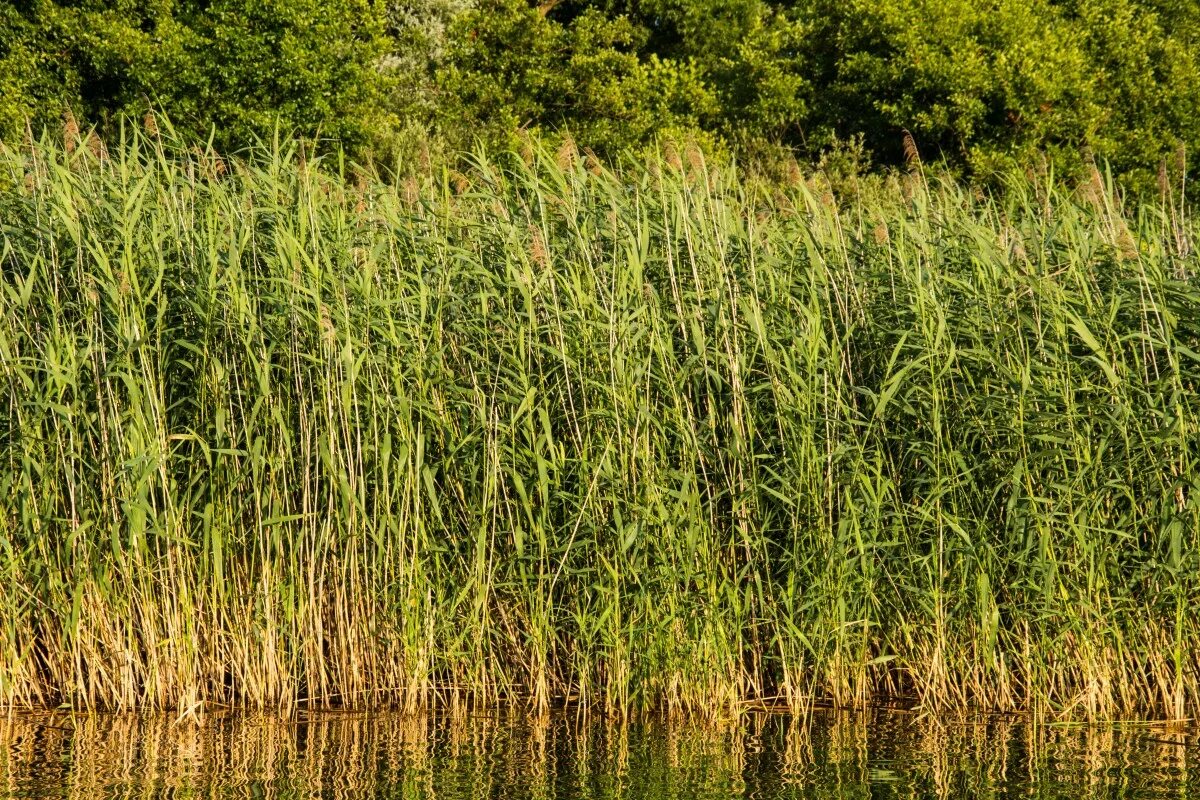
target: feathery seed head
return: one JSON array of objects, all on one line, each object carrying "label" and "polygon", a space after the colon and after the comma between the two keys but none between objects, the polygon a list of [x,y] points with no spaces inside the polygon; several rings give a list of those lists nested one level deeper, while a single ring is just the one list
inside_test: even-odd
[{"label": "feathery seed head", "polygon": [[921,166],[921,158],[914,138],[910,132],[905,130],[903,134],[903,154],[906,165],[910,170],[917,169]]},{"label": "feathery seed head", "polygon": [[74,152],[80,141],[80,127],[72,111],[68,108],[64,113],[63,136],[63,141],[66,152],[70,154]]},{"label": "feathery seed head", "polygon": [[663,146],[663,156],[666,163],[674,172],[681,172],[683,168],[683,163],[677,148],[673,140],[668,139]]},{"label": "feathery seed head", "polygon": [[556,162],[559,169],[565,171],[571,171],[576,165],[579,158],[578,150],[572,137],[566,136],[557,151],[556,156]]},{"label": "feathery seed head", "polygon": [[536,226],[531,225],[529,229],[531,238],[530,253],[530,257],[532,262],[539,267],[544,269],[549,266],[549,257],[545,241],[541,229]]}]

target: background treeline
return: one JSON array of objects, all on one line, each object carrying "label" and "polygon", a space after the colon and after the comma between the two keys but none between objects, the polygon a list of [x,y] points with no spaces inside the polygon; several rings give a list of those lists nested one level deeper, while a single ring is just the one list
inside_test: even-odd
[{"label": "background treeline", "polygon": [[568,131],[583,146],[609,156],[671,135],[761,158],[782,144],[811,159],[832,152],[860,163],[886,164],[902,159],[902,131],[909,130],[923,150],[983,178],[1043,157],[1068,171],[1096,157],[1149,189],[1163,161],[1200,143],[1200,4],[1195,0],[857,0],[550,0],[540,6],[519,0],[19,0],[0,5],[0,136],[8,139],[61,122],[67,108],[85,123],[113,131],[124,117],[159,107],[187,135],[214,137],[219,148],[238,147],[277,130],[337,138],[361,154],[390,157],[427,142],[454,151],[481,137],[494,146],[513,146],[518,132]]}]

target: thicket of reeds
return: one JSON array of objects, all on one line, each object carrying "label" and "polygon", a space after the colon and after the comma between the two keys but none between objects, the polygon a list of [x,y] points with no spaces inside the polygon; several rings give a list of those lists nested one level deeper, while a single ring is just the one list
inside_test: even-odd
[{"label": "thicket of reeds", "polygon": [[1022,709],[1083,718],[1200,714],[1200,439],[1200,283],[1180,175],[1166,171],[1161,202],[1125,203],[1101,175],[1071,188],[1035,171],[988,196],[921,170],[835,197],[818,174],[781,187],[750,182],[692,149],[616,175],[567,147],[383,180],[288,143],[230,160],[150,132],[105,145],[72,133],[66,142],[10,146],[0,157],[0,705],[199,709],[222,704],[272,708],[576,703],[602,711],[726,712],[754,703],[858,705],[904,697],[931,709]]}]

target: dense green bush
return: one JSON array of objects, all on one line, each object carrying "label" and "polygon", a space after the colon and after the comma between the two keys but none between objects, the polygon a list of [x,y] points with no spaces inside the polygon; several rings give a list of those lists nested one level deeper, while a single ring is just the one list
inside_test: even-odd
[{"label": "dense green bush", "polygon": [[551,2],[535,8],[520,0],[485,0],[459,18],[451,57],[437,82],[446,97],[442,120],[448,133],[466,128],[507,134],[522,126],[566,128],[586,146],[610,153],[652,141],[657,135],[685,133],[742,142],[749,138],[792,143],[803,141],[802,121],[806,118],[814,88],[807,78],[809,59],[803,51],[806,23],[756,0],[717,4],[689,1],[638,3]]},{"label": "dense green bush", "polygon": [[534,8],[519,0],[490,0],[459,16],[447,69],[441,74],[443,120],[447,129],[506,134],[521,126],[567,126],[586,146],[611,150],[646,141],[666,129],[702,129],[737,144],[778,141],[812,158],[843,141],[859,137],[877,163],[901,162],[903,134],[908,130],[927,157],[943,158],[984,177],[1047,157],[1061,168],[1075,170],[1091,155],[1146,186],[1164,158],[1200,144],[1200,8],[1194,3],[1167,4],[1151,0],[1002,0],[991,6],[963,0],[821,0],[805,5],[754,0],[567,0]]},{"label": "dense green bush", "polygon": [[88,122],[112,129],[121,115],[141,117],[150,106],[166,110],[176,125],[204,138],[214,131],[219,144],[233,146],[270,133],[277,127],[338,137],[355,145],[390,124],[381,100],[387,79],[378,62],[385,52],[385,18],[370,0],[120,0],[31,0],[0,8],[0,136],[10,138],[23,132],[27,118],[35,128],[58,124],[67,109]]},{"label": "dense green bush", "polygon": [[529,7],[523,0],[487,0],[459,18],[452,41],[452,54],[438,81],[450,99],[442,110],[447,129],[480,132],[502,138],[524,126],[565,127],[590,146],[616,152],[648,141],[657,132],[673,128],[698,129],[710,121],[719,110],[717,97],[702,81],[696,65],[644,54],[648,32],[623,16],[609,16],[591,7],[563,24],[551,20],[542,9]]},{"label": "dense green bush", "polygon": [[1047,158],[1061,169],[1077,169],[1092,155],[1147,189],[1162,162],[1200,144],[1200,4],[1158,0],[878,0],[550,0],[537,6],[534,0],[169,0],[25,0],[0,8],[0,137],[57,122],[68,107],[87,122],[112,128],[118,115],[159,107],[184,128],[231,146],[273,133],[274,127],[339,138],[359,151],[388,152],[406,140],[462,148],[477,139],[509,147],[518,131],[569,131],[581,145],[607,155],[639,147],[665,136],[720,141],[753,153],[761,144],[784,145],[811,159],[849,139],[859,141],[876,164],[900,163],[907,130],[926,158],[942,158],[983,178]]},{"label": "dense green bush", "polygon": [[821,102],[814,107],[810,126],[844,135],[860,132],[878,155],[900,157],[898,130],[907,129],[932,152],[986,173],[1044,150],[1063,166],[1072,166],[1085,148],[1124,171],[1151,168],[1180,144],[1200,144],[1199,87],[1196,48],[1200,6],[1182,3],[1169,12],[1153,0],[1003,0],[991,5],[962,0],[820,0],[810,13]]},{"label": "dense green bush", "polygon": [[67,108],[100,122],[114,112],[130,109],[155,86],[168,85],[185,77],[181,62],[185,35],[175,24],[166,4],[138,4],[66,3],[47,0],[31,0],[0,6],[0,133],[8,138],[24,130],[27,119],[37,128],[60,121]]}]

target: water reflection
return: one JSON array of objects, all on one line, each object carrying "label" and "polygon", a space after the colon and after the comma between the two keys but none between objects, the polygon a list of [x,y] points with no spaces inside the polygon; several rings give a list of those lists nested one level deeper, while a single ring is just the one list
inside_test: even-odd
[{"label": "water reflection", "polygon": [[1199,744],[1194,735],[1159,726],[1095,727],[1035,726],[1002,717],[938,725],[909,714],[877,712],[868,714],[818,714],[808,721],[760,713],[720,727],[680,723],[599,724],[568,713],[537,722],[516,714],[412,717],[383,714],[320,714],[293,721],[234,714],[211,718],[198,728],[146,717],[51,714],[0,719],[0,798],[393,798],[411,800],[498,798],[544,798],[657,800],[740,797],[768,798],[1187,797],[1200,789],[1194,773]]}]

